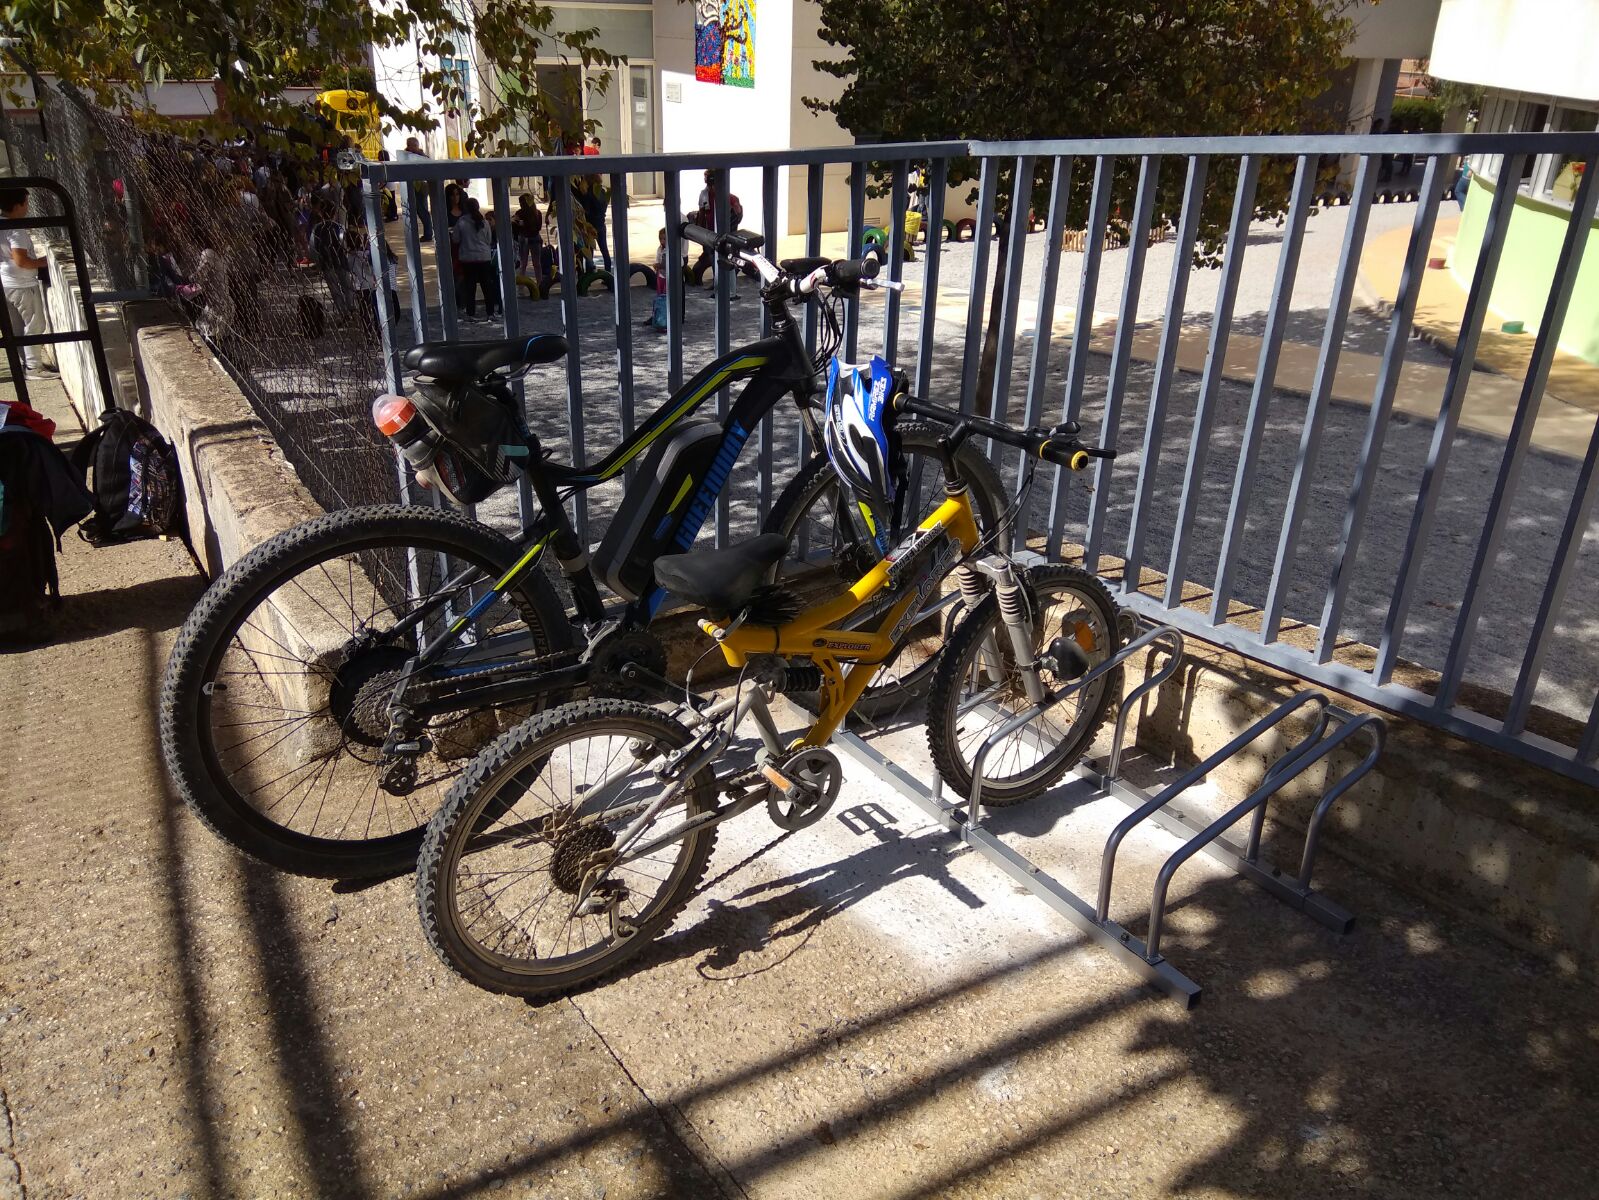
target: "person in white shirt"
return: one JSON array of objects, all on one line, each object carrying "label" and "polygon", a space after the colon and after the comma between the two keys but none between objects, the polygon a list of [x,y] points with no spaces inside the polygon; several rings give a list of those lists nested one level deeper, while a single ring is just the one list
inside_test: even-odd
[{"label": "person in white shirt", "polygon": [[[44,335],[48,327],[39,270],[47,261],[36,254],[30,231],[25,229],[0,229],[0,278],[6,303],[11,312],[13,333],[22,336]],[[28,212],[28,190],[23,188],[0,188],[0,215],[12,219],[26,218]],[[27,376],[31,379],[55,378],[58,371],[45,363],[39,344],[21,347]]]}]

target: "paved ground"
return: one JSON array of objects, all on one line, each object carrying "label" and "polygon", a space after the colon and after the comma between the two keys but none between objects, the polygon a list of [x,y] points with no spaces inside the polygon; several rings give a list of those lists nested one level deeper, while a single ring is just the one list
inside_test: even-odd
[{"label": "paved ground", "polygon": [[[595,1200],[629,1197],[1440,1197],[1575,1196],[1590,1193],[1599,1047],[1591,989],[1331,858],[1319,882],[1363,918],[1354,935],[1340,939],[1197,860],[1179,876],[1167,952],[1207,990],[1192,1014],[1153,998],[975,856],[958,854],[871,774],[851,769],[837,810],[814,828],[782,839],[755,814],[723,830],[706,888],[675,927],[624,979],[573,999],[532,1007],[460,985],[433,961],[416,927],[408,879],[356,891],[280,876],[239,860],[172,803],[158,771],[152,697],[174,629],[200,588],[180,549],[158,541],[96,551],[69,537],[62,559],[67,608],[55,643],[0,654],[8,765],[0,778],[0,921],[0,1197],[515,1197]],[[1081,888],[1112,814],[1069,788],[1001,820],[1008,839]],[[1154,866],[1173,843],[1154,833],[1130,840],[1112,913],[1136,928]],[[887,734],[886,749],[919,771],[919,733]]]}]

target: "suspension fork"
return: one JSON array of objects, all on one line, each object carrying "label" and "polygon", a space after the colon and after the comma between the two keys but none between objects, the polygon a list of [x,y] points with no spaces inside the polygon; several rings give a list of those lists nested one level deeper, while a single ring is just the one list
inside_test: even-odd
[{"label": "suspension fork", "polygon": [[[979,571],[992,579],[1002,629],[1020,674],[1028,700],[1033,705],[1041,704],[1045,699],[1046,691],[1038,672],[1034,654],[1034,626],[1033,613],[1026,590],[1025,573],[1009,560],[995,556],[981,561],[971,573],[974,577]],[[964,596],[967,583],[963,578],[962,584]]]}]

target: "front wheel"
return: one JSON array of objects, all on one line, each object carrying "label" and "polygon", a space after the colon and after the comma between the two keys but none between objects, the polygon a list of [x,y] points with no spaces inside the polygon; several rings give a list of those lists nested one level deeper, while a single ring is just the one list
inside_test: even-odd
[{"label": "front wheel", "polygon": [[714,808],[716,778],[704,767],[664,800],[626,852],[619,840],[671,786],[656,774],[669,755],[691,741],[684,725],[647,705],[621,700],[597,699],[569,704],[531,719],[497,739],[458,781],[427,829],[416,875],[416,893],[424,934],[444,965],[470,982],[489,991],[527,996],[566,992],[594,982],[622,965],[670,923],[704,875],[714,838],[713,824],[671,836],[683,823]]},{"label": "front wheel", "polygon": [[[970,796],[975,755],[1000,726],[1032,706],[992,590],[954,629],[933,677],[928,707],[927,728],[930,753],[943,780],[962,797]],[[983,804],[999,808],[1033,798],[1054,784],[1087,752],[1110,711],[1120,677],[1119,668],[1103,676],[1007,736],[990,751],[984,766]],[[1058,637],[1070,638],[1082,651],[1089,668],[1112,658],[1121,645],[1117,608],[1100,579],[1074,566],[1055,564],[1026,571],[1023,591],[1029,603],[1035,658]],[[1046,688],[1063,682],[1041,671]]]},{"label": "front wheel", "polygon": [[[879,556],[875,544],[859,530],[860,520],[827,456],[814,456],[787,485],[772,508],[764,532],[781,534],[790,544],[784,569],[792,574],[823,573],[831,584],[851,584],[875,566]],[[959,594],[950,578],[929,596],[924,618],[911,628],[894,658],[879,670],[852,710],[871,719],[889,716],[926,693],[945,637],[958,614]],[[938,439],[947,431],[926,422],[902,422],[897,428],[907,467],[904,490],[896,503],[895,526],[886,534],[890,547],[904,540],[945,498],[945,473]],[[977,527],[984,535],[994,530],[1008,503],[1004,488],[992,465],[973,441],[967,439],[957,450],[956,461],[969,487]],[[869,626],[881,618],[881,609],[869,606],[857,613],[845,627]],[[815,693],[792,697],[816,709]]]}]

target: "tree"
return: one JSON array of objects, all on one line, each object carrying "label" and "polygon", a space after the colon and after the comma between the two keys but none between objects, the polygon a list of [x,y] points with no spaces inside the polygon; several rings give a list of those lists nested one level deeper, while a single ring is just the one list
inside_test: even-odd
[{"label": "tree", "polygon": [[[849,132],[882,140],[1027,139],[1283,133],[1314,127],[1318,119],[1312,103],[1329,85],[1352,27],[1344,15],[1349,0],[873,0],[822,0],[821,40],[844,51],[842,57],[814,65],[846,82],[837,100],[806,104],[831,113]],[[1213,163],[1200,224],[1199,262],[1218,262],[1236,181],[1237,162]],[[1257,190],[1257,217],[1280,217],[1287,206],[1293,163],[1274,160],[1263,165]],[[1043,161],[1019,190],[1005,171],[1000,180],[999,222],[1009,223],[1015,195],[1042,213],[1048,196],[1052,165]],[[997,314],[1007,272],[1005,239],[1001,238],[978,396],[987,405],[998,336]],[[1168,164],[1161,176],[1155,222],[1166,223],[1179,211],[1184,173]],[[1067,221],[1084,222],[1092,183],[1086,171],[1074,173]],[[1131,212],[1136,162],[1118,161],[1114,193],[1119,211]],[[973,179],[977,165],[969,160],[952,165],[951,184]]]},{"label": "tree", "polygon": [[[151,120],[139,83],[157,85],[170,78],[215,78],[220,102],[210,133],[274,130],[318,133],[315,114],[284,99],[285,87],[306,84],[345,87],[370,82],[373,49],[414,46],[418,52],[419,83],[441,108],[463,114],[474,128],[467,147],[477,154],[552,153],[595,132],[570,95],[552,95],[535,85],[534,60],[552,58],[597,69],[588,86],[598,94],[609,88],[611,70],[623,61],[598,47],[595,28],[557,31],[554,7],[532,0],[394,0],[252,0],[248,3],[216,3],[212,0],[15,0],[1,8],[11,39],[0,55],[28,76],[55,75],[103,107]],[[426,106],[408,105],[378,89],[372,99],[389,127],[425,131],[439,124]],[[473,64],[471,87],[443,58]]]}]

